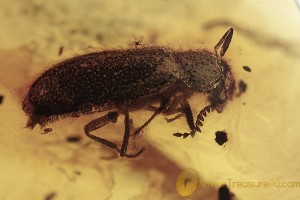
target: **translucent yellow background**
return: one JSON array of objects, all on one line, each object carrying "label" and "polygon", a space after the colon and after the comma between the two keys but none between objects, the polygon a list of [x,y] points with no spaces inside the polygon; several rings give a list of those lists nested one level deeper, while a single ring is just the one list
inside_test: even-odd
[{"label": "translucent yellow background", "polygon": [[[92,0],[88,1],[76,0],[63,1],[55,0],[50,1],[34,0],[12,1],[0,0],[0,93],[4,95],[4,101],[0,108],[0,199],[11,200],[36,200],[50,198],[57,200],[72,199],[108,199],[112,200],[127,199],[135,200],[140,199],[183,199],[177,194],[175,185],[177,177],[184,168],[196,169],[201,181],[217,184],[216,188],[200,188],[192,195],[184,199],[217,199],[217,186],[230,181],[300,181],[299,149],[300,129],[299,124],[300,76],[300,11],[294,1],[290,0],[283,1],[197,0],[106,1],[102,0]],[[86,116],[76,120],[65,119],[51,125],[53,132],[43,135],[38,127],[32,131],[25,129],[26,117],[20,106],[22,98],[31,82],[54,63],[74,55],[86,52],[115,48],[127,48],[134,35],[144,37],[143,43],[151,45],[170,45],[176,48],[206,48],[211,50],[229,26],[235,29],[233,40],[225,57],[232,66],[237,80],[243,79],[249,85],[246,93],[230,102],[222,114],[212,113],[206,119],[202,133],[193,138],[183,140],[172,136],[173,132],[188,131],[184,118],[168,125],[162,116],[156,119],[144,132],[136,145],[147,147],[146,153],[136,159],[117,158],[114,152],[86,139],[83,133],[84,124],[100,115]],[[300,186],[296,188],[244,188],[231,187],[230,189],[239,199],[300,199]],[[103,130],[110,139],[121,141],[123,130],[122,116],[117,124],[109,126]],[[223,148],[214,141],[216,130],[227,130],[229,140]],[[206,104],[204,96],[194,96],[190,101],[195,114]],[[131,115],[137,126],[149,117],[150,113],[140,112]],[[81,136],[82,140],[75,144],[66,142],[65,138],[72,135]],[[245,72],[242,68],[243,64],[251,67],[252,73]],[[65,47],[62,56],[57,56],[60,46]]]}]

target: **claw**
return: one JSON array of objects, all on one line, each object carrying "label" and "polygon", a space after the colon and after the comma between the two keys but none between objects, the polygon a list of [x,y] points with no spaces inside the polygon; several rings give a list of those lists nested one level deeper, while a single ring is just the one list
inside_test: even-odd
[{"label": "claw", "polygon": [[184,133],[183,135],[183,139],[184,139],[190,135],[189,133]]},{"label": "claw", "polygon": [[129,154],[125,153],[123,154],[122,155],[121,150],[117,149],[117,150],[120,154],[121,157],[134,158],[138,156],[145,151],[145,147],[141,148],[137,153],[133,154]]},{"label": "claw", "polygon": [[182,137],[184,135],[181,133],[174,133],[173,135],[177,137]]}]

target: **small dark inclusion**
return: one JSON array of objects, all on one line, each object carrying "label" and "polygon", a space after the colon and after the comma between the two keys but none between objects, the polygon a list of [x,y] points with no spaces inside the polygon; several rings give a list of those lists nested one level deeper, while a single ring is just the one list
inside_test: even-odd
[{"label": "small dark inclusion", "polygon": [[232,196],[234,196],[230,191],[228,187],[225,185],[223,185],[219,188],[218,192],[219,196],[218,194],[218,199],[221,200],[231,200],[232,198]]},{"label": "small dark inclusion", "polygon": [[80,141],[81,139],[81,137],[79,136],[70,136],[66,138],[67,143],[68,142],[75,143]]},{"label": "small dark inclusion", "polygon": [[248,66],[243,66],[243,69],[248,72],[251,72],[252,71],[250,67]]},{"label": "small dark inclusion", "polygon": [[46,134],[52,131],[52,128],[45,128],[42,133],[42,134]]},{"label": "small dark inclusion", "polygon": [[226,132],[222,131],[218,131],[215,133],[216,137],[215,140],[220,146],[227,142],[228,141],[227,134]]},{"label": "small dark inclusion", "polygon": [[240,83],[238,85],[239,89],[239,95],[241,95],[241,94],[246,92],[247,88],[247,84],[242,80],[238,82]]},{"label": "small dark inclusion", "polygon": [[51,200],[55,198],[57,194],[54,192],[50,192],[50,193],[46,195],[45,200]]}]

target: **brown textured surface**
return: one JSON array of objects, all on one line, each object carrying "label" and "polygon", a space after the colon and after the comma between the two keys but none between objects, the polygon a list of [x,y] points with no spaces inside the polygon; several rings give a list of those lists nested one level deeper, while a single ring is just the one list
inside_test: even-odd
[{"label": "brown textured surface", "polygon": [[[0,89],[4,99],[0,107],[0,154],[1,162],[0,197],[7,200],[24,199],[44,199],[51,194],[56,194],[52,200],[69,199],[108,199],[112,200],[127,199],[182,199],[175,191],[175,180],[184,167],[196,169],[202,181],[218,184],[213,188],[200,188],[191,196],[184,199],[217,199],[218,188],[230,179],[238,181],[267,181],[271,179],[285,181],[299,181],[299,105],[299,23],[299,10],[294,1],[207,1],[190,0],[186,1],[138,1],[134,0],[122,1],[50,1],[26,0],[17,2],[0,0],[0,44]],[[202,133],[191,139],[184,140],[174,137],[171,133],[188,131],[188,127],[183,119],[167,123],[162,115],[145,130],[142,139],[137,141],[137,146],[146,146],[148,151],[136,160],[120,159],[110,150],[91,142],[84,137],[82,130],[85,123],[100,116],[96,114],[72,119],[64,119],[52,125],[52,132],[43,135],[38,128],[31,131],[25,129],[26,117],[21,108],[21,102],[28,87],[41,73],[54,64],[75,54],[91,52],[90,45],[96,50],[128,47],[134,34],[144,36],[143,44],[166,44],[175,48],[194,49],[203,47],[211,50],[218,40],[231,25],[236,29],[232,41],[225,57],[233,68],[236,77],[244,80],[248,86],[246,93],[228,104],[221,115],[214,113],[208,114]],[[230,187],[230,191],[242,199],[299,199],[299,188],[246,188]],[[122,139],[123,128],[122,117],[117,124],[110,125],[101,132],[103,136],[118,142]],[[225,129],[228,134],[228,141],[224,147],[216,144],[214,132]],[[202,95],[191,98],[192,109],[195,114],[207,103]],[[141,124],[150,116],[151,112],[138,112],[132,115],[136,127]],[[81,135],[83,139],[76,143],[69,143],[64,140],[71,135]],[[252,72],[248,73],[241,68],[245,65],[251,66]],[[60,57],[57,56],[62,45],[64,50]]]},{"label": "brown textured surface", "polygon": [[226,96],[227,93],[233,93],[230,86],[226,90],[225,81],[230,85],[234,85],[235,81],[230,79],[232,75],[229,65],[223,60],[217,65],[215,56],[211,53],[205,50],[189,51],[178,51],[161,47],[154,47],[143,47],[132,49],[101,51],[74,57],[56,64],[42,74],[30,87],[22,103],[22,108],[29,118],[27,126],[32,129],[37,124],[44,126],[48,123],[67,115],[80,114],[84,113],[88,114],[99,111],[106,111],[112,109],[117,109],[125,107],[131,111],[139,110],[146,110],[147,107],[180,94],[187,100],[191,93],[196,93],[209,94],[213,105],[231,99],[232,95]]},{"label": "brown textured surface", "polygon": [[176,72],[178,75],[180,71],[165,71],[159,70],[160,67],[164,68],[168,62],[172,64],[170,52],[158,47],[156,48],[151,48],[131,49],[115,51],[106,51],[93,53],[80,56],[67,60],[55,65],[35,81],[28,92],[23,102],[23,108],[31,119],[29,121],[29,127],[34,127],[36,123],[43,125],[50,120],[42,118],[48,118],[57,115],[64,115],[72,113],[89,113],[93,111],[105,111],[108,109],[116,109],[126,102],[127,106],[130,110],[145,108],[146,105],[155,102],[159,102],[164,92],[167,96],[167,92],[175,81]]}]

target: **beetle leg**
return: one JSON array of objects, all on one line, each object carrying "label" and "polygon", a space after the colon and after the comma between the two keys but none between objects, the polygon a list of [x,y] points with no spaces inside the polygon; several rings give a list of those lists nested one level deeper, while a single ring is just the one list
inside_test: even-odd
[{"label": "beetle leg", "polygon": [[162,104],[161,106],[157,108],[150,118],[141,126],[135,130],[133,134],[135,138],[142,130],[142,129],[146,127],[154,118],[164,110],[164,106]]},{"label": "beetle leg", "polygon": [[[171,108],[166,108],[168,109],[164,109],[166,110],[161,113],[165,116],[173,115],[174,114],[178,114],[175,117],[171,118],[165,117],[165,120],[169,123],[183,116],[182,109],[183,108],[178,108],[174,109],[176,108],[169,109]],[[159,108],[154,106],[149,106],[145,109],[148,111],[154,111],[154,112]]]},{"label": "beetle leg", "polygon": [[[135,138],[142,130],[142,129],[146,127],[158,114],[162,113],[165,115],[169,115],[177,113],[180,113],[174,118],[169,121],[173,121],[182,116],[182,113],[186,113],[181,110],[186,108],[184,105],[183,107],[178,109],[177,107],[179,103],[182,104],[181,102],[183,101],[186,102],[186,106],[188,106],[190,110],[189,114],[191,114],[191,109],[188,103],[185,101],[184,100],[186,96],[187,95],[181,95],[179,96],[173,96],[173,98],[167,98],[162,101],[160,107],[156,108],[153,114],[141,127],[137,128],[133,134]],[[189,122],[188,123],[191,129],[194,129],[195,125],[194,127],[193,117],[194,116],[190,115],[187,118]],[[170,119],[166,119],[167,121]]]},{"label": "beetle leg", "polygon": [[127,128],[130,126],[129,121],[129,115],[127,112],[127,118],[125,113],[125,121],[124,119],[125,127],[125,131],[122,145],[121,149],[118,148],[116,144],[112,142],[102,138],[96,136],[89,133],[100,128],[111,122],[115,123],[116,122],[119,115],[119,113],[117,112],[110,112],[105,115],[99,118],[93,120],[85,125],[84,128],[85,134],[91,139],[96,141],[97,142],[107,146],[119,152],[121,156],[129,157],[132,158],[137,156],[143,152],[145,148],[143,148],[138,152],[135,154],[126,154],[126,152],[128,144],[128,136],[130,129],[131,128]]},{"label": "beetle leg", "polygon": [[196,123],[194,124],[192,111],[190,106],[187,101],[186,103],[182,104],[182,109],[185,114],[187,122],[191,130],[190,133],[174,133],[173,135],[177,137],[181,137],[185,138],[189,136],[190,134],[193,138],[196,132],[196,131],[201,132],[200,126],[203,126],[202,122],[204,121],[204,117],[206,117],[207,113],[208,113],[214,110],[214,106],[210,105],[207,106],[202,109],[199,113],[196,119]]},{"label": "beetle leg", "polygon": [[143,125],[136,129],[132,135],[135,137],[141,132],[143,128],[144,128],[159,114],[163,112],[166,108],[168,103],[169,103],[169,99],[166,99],[162,100],[162,101],[160,105],[154,112],[152,115]]},{"label": "beetle leg", "polygon": [[191,108],[191,107],[187,101],[185,101],[182,105],[182,111],[185,115],[186,119],[190,129],[193,130],[195,130],[194,119],[193,114]]},{"label": "beetle leg", "polygon": [[218,60],[218,55],[217,51],[221,46],[220,57],[224,56],[231,42],[231,41],[233,34],[233,28],[230,28],[223,36],[215,46],[214,48],[215,52],[215,54]]},{"label": "beetle leg", "polygon": [[[171,100],[167,107],[163,112],[163,115],[167,116],[175,114],[178,114],[175,117],[171,118],[169,118],[165,117],[165,119],[168,123],[173,121],[183,116],[184,114],[183,109],[182,102],[186,102],[187,103],[185,99],[187,98],[186,94],[181,94],[183,95],[176,96]],[[182,105],[179,107],[177,106]]]},{"label": "beetle leg", "polygon": [[145,110],[150,111],[151,111],[155,112],[158,108],[158,107],[151,105],[150,105],[146,107]]},{"label": "beetle leg", "polygon": [[187,101],[185,101],[181,104],[182,108],[182,111],[185,115],[187,121],[187,125],[188,124],[191,131],[189,132],[191,133],[174,133],[173,135],[177,137],[181,137],[185,138],[189,136],[190,134],[193,137],[194,136],[196,132],[196,128],[194,122],[193,114],[191,108],[191,107]]},{"label": "beetle leg", "polygon": [[175,117],[171,118],[169,118],[165,117],[165,120],[169,123],[174,121],[182,117],[183,115],[182,111],[180,110],[181,111],[176,111],[176,113],[178,113]]},{"label": "beetle leg", "polygon": [[126,154],[126,153],[129,141],[130,135],[130,128],[131,126],[129,116],[129,112],[126,108],[125,115],[124,123],[125,125],[125,131],[122,144],[121,149],[120,155],[123,156],[128,157],[132,157],[132,158],[137,156],[142,153],[145,149],[144,147],[141,149],[135,154],[130,154],[132,155]]},{"label": "beetle leg", "polygon": [[117,147],[117,145],[109,141],[93,135],[89,133],[100,128],[111,122],[115,123],[116,122],[119,115],[119,113],[117,112],[110,112],[105,115],[99,118],[93,120],[85,125],[84,128],[85,133],[89,138],[94,140],[109,147],[118,150],[116,151],[120,151]]}]

